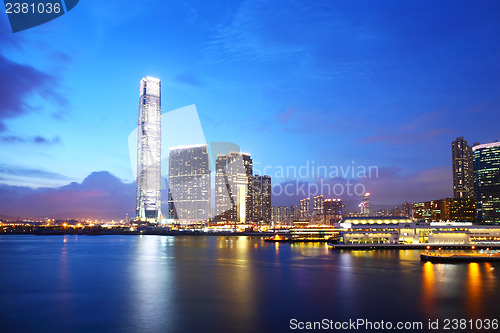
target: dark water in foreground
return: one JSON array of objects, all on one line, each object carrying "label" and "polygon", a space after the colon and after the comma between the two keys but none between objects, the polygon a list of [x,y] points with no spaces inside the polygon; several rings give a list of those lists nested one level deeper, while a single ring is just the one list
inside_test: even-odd
[{"label": "dark water in foreground", "polygon": [[0,332],[284,332],[289,331],[290,319],[295,318],[301,321],[319,321],[326,318],[338,321],[362,318],[378,321],[420,320],[427,325],[428,319],[463,318],[467,319],[500,318],[500,265],[496,263],[435,264],[419,262],[419,250],[331,251],[324,245],[300,244],[267,244],[259,237],[127,236],[20,236],[0,236]]}]

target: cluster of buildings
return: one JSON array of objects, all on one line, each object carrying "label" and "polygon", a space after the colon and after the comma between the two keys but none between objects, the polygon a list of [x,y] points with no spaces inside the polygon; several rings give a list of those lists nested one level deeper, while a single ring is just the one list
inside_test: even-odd
[{"label": "cluster of buildings", "polygon": [[428,222],[435,221],[454,221],[475,222],[475,204],[474,199],[467,199],[445,198],[447,199],[434,200],[423,202],[415,203],[413,217],[416,219]]},{"label": "cluster of buildings", "polygon": [[355,245],[395,244],[453,246],[476,245],[491,246],[500,244],[500,142],[469,146],[462,136],[452,142],[453,189],[454,197],[415,203],[406,202],[400,207],[391,210],[370,212],[370,194],[366,193],[359,205],[360,213],[347,213],[342,210],[343,206],[341,199],[324,199],[321,195],[313,199],[313,210],[310,209],[311,200],[307,198],[300,201],[299,207],[273,207],[273,221],[295,225],[290,231],[290,238],[299,241],[335,240],[339,243]]},{"label": "cluster of buildings", "polygon": [[450,246],[475,245],[490,246],[500,244],[500,142],[469,145],[463,137],[458,137],[452,144],[453,189],[454,197],[417,203],[404,203],[400,212],[405,217],[344,217],[340,223],[334,225],[338,238],[339,243],[348,244],[424,244]]},{"label": "cluster of buildings", "polygon": [[[162,212],[161,207],[161,81],[149,76],[142,79],[140,84],[139,117],[138,123],[136,220],[153,223],[170,222],[190,225],[209,222],[218,223],[258,224],[271,222],[271,179],[268,175],[253,175],[253,162],[249,154],[233,151],[218,155],[215,164],[215,182],[213,191],[208,144],[202,144],[173,147],[169,148],[168,169],[168,212]],[[212,192],[216,194],[212,205]]]},{"label": "cluster of buildings", "polygon": [[300,200],[299,205],[285,206],[272,206],[272,220],[274,225],[285,225],[302,224],[305,222],[311,222],[317,224],[330,225],[341,220],[343,215],[344,207],[342,200],[338,198],[325,198],[322,194],[313,198],[311,211],[311,199],[307,198]]},{"label": "cluster of buildings", "polygon": [[[162,213],[161,196],[161,83],[159,79],[146,77],[141,80],[140,89],[138,131],[137,188],[136,220],[157,223],[169,220],[174,223],[196,224],[210,222],[214,224],[291,225],[360,225],[384,225],[376,220],[385,221],[391,215],[397,219],[388,224],[392,227],[404,219],[404,226],[414,222],[423,223],[441,221],[489,225],[500,225],[500,142],[469,145],[463,136],[452,142],[453,184],[454,197],[417,203],[404,203],[401,208],[390,211],[370,212],[370,193],[365,193],[359,206],[360,212],[346,214],[341,198],[326,198],[322,195],[300,200],[299,205],[285,206],[271,206],[271,176],[253,174],[253,163],[251,155],[237,151],[228,151],[217,155],[214,162],[215,176],[211,177],[209,146],[205,144],[173,147],[169,148],[168,169],[168,210]],[[350,223],[345,221],[349,218],[360,219]]]},{"label": "cluster of buildings", "polygon": [[227,154],[221,154],[217,156],[215,178],[215,214],[213,221],[217,223],[241,223],[268,224],[271,220],[271,177],[266,175],[253,175],[253,162],[249,154],[236,152],[230,152]]},{"label": "cluster of buildings", "polygon": [[414,213],[413,218],[427,222],[436,221],[455,221],[472,222],[476,224],[493,225],[500,224],[500,142],[483,144],[475,143],[471,147],[463,137],[458,137],[452,144],[453,192],[455,197],[418,203],[414,203]]}]

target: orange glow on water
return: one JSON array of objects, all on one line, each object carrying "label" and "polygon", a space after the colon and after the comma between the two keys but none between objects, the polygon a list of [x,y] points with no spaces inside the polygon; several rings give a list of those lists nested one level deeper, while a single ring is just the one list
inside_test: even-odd
[{"label": "orange glow on water", "polygon": [[477,316],[481,314],[481,303],[482,285],[483,287],[482,281],[481,266],[477,263],[468,263],[467,282],[467,304],[468,312]]},{"label": "orange glow on water", "polygon": [[430,262],[426,262],[423,266],[423,297],[422,299],[424,308],[430,313],[434,312],[433,311],[434,305],[435,278],[434,265]]}]

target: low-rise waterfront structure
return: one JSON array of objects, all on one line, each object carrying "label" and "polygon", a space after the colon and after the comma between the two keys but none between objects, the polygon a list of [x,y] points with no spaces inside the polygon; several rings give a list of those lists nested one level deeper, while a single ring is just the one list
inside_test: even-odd
[{"label": "low-rise waterfront structure", "polygon": [[342,219],[342,222],[335,225],[339,230],[339,235],[338,242],[345,244],[440,244],[447,245],[500,244],[500,227],[496,226],[473,225],[471,222],[442,222],[420,223],[404,217],[350,217]]}]

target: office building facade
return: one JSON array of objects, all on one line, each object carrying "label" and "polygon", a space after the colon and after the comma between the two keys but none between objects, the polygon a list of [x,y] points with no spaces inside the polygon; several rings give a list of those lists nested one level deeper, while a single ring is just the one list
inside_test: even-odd
[{"label": "office building facade", "polygon": [[496,142],[487,144],[473,145],[474,172],[474,186],[476,209],[476,222],[480,224],[500,224],[500,142]]},{"label": "office building facade", "polygon": [[271,222],[271,177],[265,175],[263,176],[255,175],[250,178],[249,189],[249,199],[247,202],[249,208],[248,212],[247,221],[250,222],[268,224]]},{"label": "office building facade", "polygon": [[466,199],[474,197],[474,183],[473,160],[472,148],[468,144],[466,140],[462,137],[458,137],[455,141],[452,142],[452,157],[453,179],[453,188],[454,198],[459,199]]},{"label": "office building facade", "polygon": [[248,218],[252,213],[252,208],[250,204],[251,198],[249,187],[250,180],[253,172],[253,162],[249,154],[236,152],[232,152],[226,155],[218,155],[216,161],[215,186],[215,220],[219,222],[225,221],[229,222],[246,223]]},{"label": "office building facade", "polygon": [[206,221],[210,215],[210,208],[211,186],[208,147],[205,143],[200,145],[183,146],[170,148],[169,153],[168,195],[169,218],[183,222],[197,222]]}]

